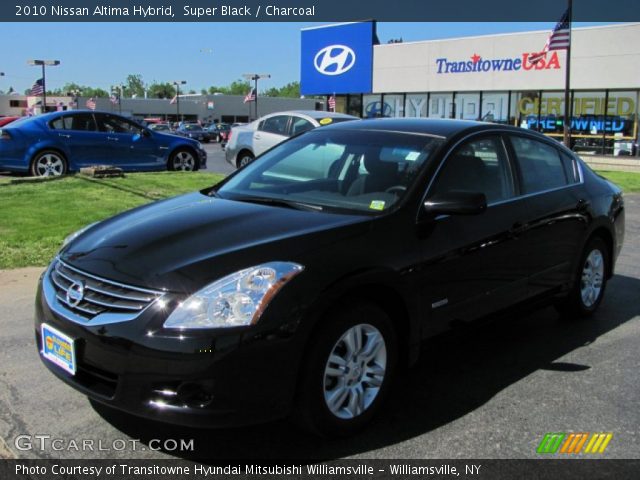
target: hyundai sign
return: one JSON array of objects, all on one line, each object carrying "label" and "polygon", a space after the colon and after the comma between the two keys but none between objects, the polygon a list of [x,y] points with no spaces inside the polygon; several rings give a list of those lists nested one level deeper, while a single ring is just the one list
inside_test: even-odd
[{"label": "hyundai sign", "polygon": [[372,82],[373,45],[375,41],[375,22],[359,22],[306,29],[302,30],[301,47],[301,94],[308,95],[361,93],[371,92]]}]

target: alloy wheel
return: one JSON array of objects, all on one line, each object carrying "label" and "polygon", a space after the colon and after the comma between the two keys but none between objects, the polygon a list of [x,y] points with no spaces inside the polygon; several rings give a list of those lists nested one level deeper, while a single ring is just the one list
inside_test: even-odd
[{"label": "alloy wheel", "polygon": [[174,156],[173,161],[173,169],[177,171],[193,171],[195,167],[195,158],[190,152],[186,151],[180,151]]},{"label": "alloy wheel", "polygon": [[45,153],[36,160],[34,171],[39,176],[61,176],[64,172],[64,161],[58,154],[52,153]]},{"label": "alloy wheel", "polygon": [[334,346],[326,363],[324,374],[324,398],[326,405],[333,415],[342,419],[351,419],[360,415],[369,408],[378,395],[385,376],[387,364],[387,352],[385,339],[380,331],[374,326],[367,324],[359,324],[350,328],[343,334]]},{"label": "alloy wheel", "polygon": [[581,298],[584,305],[588,308],[592,307],[598,300],[602,291],[604,272],[604,258],[602,253],[599,249],[595,249],[590,252],[585,261],[582,272],[581,281]]}]

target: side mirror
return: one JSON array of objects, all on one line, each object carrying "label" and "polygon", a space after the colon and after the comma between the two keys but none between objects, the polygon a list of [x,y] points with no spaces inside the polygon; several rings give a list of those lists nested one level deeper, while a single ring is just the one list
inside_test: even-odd
[{"label": "side mirror", "polygon": [[451,191],[445,193],[437,194],[426,200],[423,205],[424,212],[431,216],[444,215],[476,215],[485,211],[487,207],[486,197],[484,193],[474,192]]},{"label": "side mirror", "polygon": [[141,136],[146,138],[150,138],[152,135],[150,130],[146,128],[143,128],[141,132]]}]

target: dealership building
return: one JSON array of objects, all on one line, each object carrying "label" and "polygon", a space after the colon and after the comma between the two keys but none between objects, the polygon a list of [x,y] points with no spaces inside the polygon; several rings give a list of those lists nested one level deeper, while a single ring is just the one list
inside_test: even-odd
[{"label": "dealership building", "polygon": [[[407,117],[467,119],[509,124],[538,131],[561,140],[563,135],[565,78],[567,61],[565,50],[549,52],[543,60],[535,64],[530,62],[531,55],[542,50],[550,32],[542,31],[387,44],[378,44],[374,21],[306,28],[301,33],[301,90],[304,95],[336,96],[336,110],[364,117]],[[577,151],[600,154],[637,155],[640,76],[640,22],[572,29],[570,98],[572,147]]]},{"label": "dealership building", "polygon": [[[232,122],[246,122],[256,117],[256,109],[255,102],[244,102],[245,96],[239,95],[181,95],[179,102],[174,102],[169,99],[123,98],[121,102],[114,103],[108,98],[93,98],[97,110],[112,112],[139,119],[153,118],[171,121],[198,121],[203,123]],[[270,113],[288,110],[315,110],[324,109],[324,101],[315,99],[270,97],[259,96],[258,101],[258,116]],[[0,115],[13,116],[24,116],[30,108],[35,113],[41,113],[41,97],[37,97],[11,94],[12,95],[0,95]],[[47,111],[85,109],[89,97],[69,97],[47,96]]]}]

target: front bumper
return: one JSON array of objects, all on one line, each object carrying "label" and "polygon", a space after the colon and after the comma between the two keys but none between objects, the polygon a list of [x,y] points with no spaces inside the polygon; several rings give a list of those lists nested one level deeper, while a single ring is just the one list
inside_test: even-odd
[{"label": "front bumper", "polygon": [[205,150],[203,149],[198,148],[197,150],[199,161],[199,168],[204,169],[208,168],[207,167],[207,154]]},{"label": "front bumper", "polygon": [[[130,321],[92,326],[90,320],[83,324],[62,314],[64,306],[44,290],[51,288],[50,267],[41,278],[36,299],[35,332],[37,346],[43,363],[60,379],[94,400],[132,414],[160,421],[194,427],[222,427],[258,423],[284,417],[288,414],[292,403],[301,351],[293,334],[258,334],[243,329],[239,331],[177,332],[157,328],[166,316],[157,305],[152,304],[135,319]],[[42,357],[41,323],[46,323],[74,339],[76,374],[72,375]]]}]

